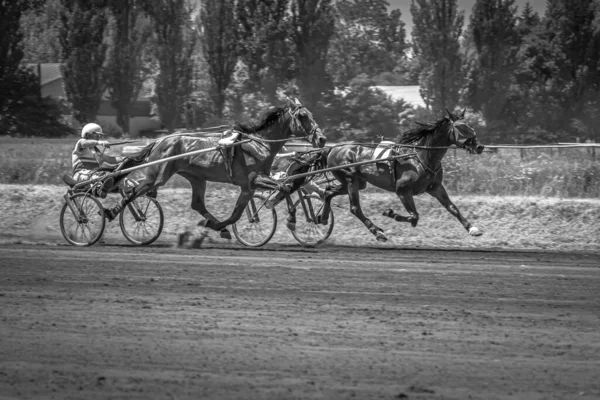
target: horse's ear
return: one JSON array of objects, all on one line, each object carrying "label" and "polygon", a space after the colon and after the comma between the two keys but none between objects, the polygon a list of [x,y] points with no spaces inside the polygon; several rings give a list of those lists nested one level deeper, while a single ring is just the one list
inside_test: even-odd
[{"label": "horse's ear", "polygon": [[463,110],[459,116],[460,119],[464,119],[464,115],[465,115],[466,108],[463,108]]},{"label": "horse's ear", "polygon": [[446,113],[447,111],[448,117],[452,120],[456,119],[455,118],[453,114],[446,108]]},{"label": "horse's ear", "polygon": [[303,106],[302,105],[298,99],[296,98],[294,98],[295,105],[299,106]]}]

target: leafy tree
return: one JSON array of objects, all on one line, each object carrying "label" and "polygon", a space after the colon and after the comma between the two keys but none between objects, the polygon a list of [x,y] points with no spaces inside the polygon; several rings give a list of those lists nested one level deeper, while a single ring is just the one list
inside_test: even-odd
[{"label": "leafy tree", "polygon": [[75,130],[63,122],[63,110],[60,104],[50,97],[39,98],[40,88],[38,77],[28,69],[22,68],[12,75],[12,85],[5,87],[2,93],[8,99],[0,115],[0,134],[7,134],[19,137],[35,136],[54,137],[60,137],[75,133]]},{"label": "leafy tree", "polygon": [[419,82],[421,89],[421,94],[427,106],[435,111],[446,108],[452,109],[457,105],[459,98],[459,91],[463,83],[462,60],[459,41],[461,35],[464,18],[464,13],[458,11],[456,0],[411,0],[411,12],[413,20],[413,50],[416,57],[420,59],[424,67],[420,75]]},{"label": "leafy tree", "polygon": [[74,118],[82,124],[96,119],[97,114],[105,87],[103,79],[103,68],[106,56],[107,46],[105,39],[105,33],[108,21],[105,0],[59,0],[62,6],[61,13],[61,24],[59,36],[63,60],[62,71],[67,98],[72,105]]},{"label": "leafy tree", "polygon": [[5,95],[11,91],[14,84],[14,78],[19,72],[21,62],[24,56],[22,45],[23,34],[20,28],[20,21],[23,14],[32,9],[39,7],[40,1],[24,0],[0,0],[0,94],[0,113],[4,113],[4,108],[11,99]]},{"label": "leafy tree", "polygon": [[289,23],[286,19],[287,12],[289,5],[289,0],[239,0],[236,6],[236,13],[239,27],[238,44],[238,52],[240,60],[244,63],[247,68],[248,77],[246,84],[248,92],[258,91],[264,93],[272,104],[276,104],[276,93],[278,82],[287,81],[293,77],[290,73],[293,62],[289,49],[290,45],[288,39]]},{"label": "leafy tree", "polygon": [[477,0],[472,11],[469,28],[473,46],[475,51],[472,68],[469,72],[469,82],[467,92],[468,104],[472,106],[474,110],[481,111],[485,120],[489,122],[502,118],[510,87],[513,81],[513,72],[517,65],[517,57],[520,36],[517,27],[517,9],[514,5],[514,0]]},{"label": "leafy tree", "polygon": [[392,72],[399,60],[403,58],[406,47],[404,23],[401,19],[401,14],[399,10],[394,10],[388,14],[389,1],[385,0],[343,0],[335,3],[335,33],[331,41],[328,70],[331,71],[336,86],[345,86],[353,78],[362,72],[372,77],[385,72]]},{"label": "leafy tree", "polygon": [[60,0],[46,0],[42,6],[30,9],[22,15],[21,22],[23,38],[24,63],[57,63],[61,61],[61,50],[59,41],[60,17]]},{"label": "leafy tree", "polygon": [[374,82],[365,74],[361,74],[352,80],[346,90],[342,93],[326,95],[327,105],[324,119],[329,139],[354,140],[362,139],[378,141],[381,136],[391,138],[396,136],[401,132],[400,117],[412,107],[402,100],[394,101],[391,97],[381,90],[372,88]]},{"label": "leafy tree", "polygon": [[301,102],[314,112],[318,114],[317,106],[322,98],[324,91],[333,89],[330,79],[326,72],[326,63],[330,40],[334,31],[334,17],[331,0],[292,0],[291,11],[292,38],[295,48],[295,54],[296,80],[299,91]]},{"label": "leafy tree", "polygon": [[200,15],[197,23],[198,29],[202,34],[202,47],[211,80],[211,97],[213,101],[216,116],[221,119],[226,99],[226,91],[231,82],[237,61],[237,51],[236,47],[237,31],[234,10],[235,0],[206,0],[202,5]]},{"label": "leafy tree", "polygon": [[527,126],[536,125],[537,121],[544,121],[544,112],[543,101],[539,101],[544,97],[545,86],[553,74],[551,65],[554,57],[542,31],[541,18],[533,9],[527,2],[518,20],[517,31],[520,37],[520,42],[515,69],[513,73],[515,86],[510,92],[505,111],[506,116],[521,126]]},{"label": "leafy tree", "polygon": [[19,25],[23,17],[35,12],[42,5],[42,1],[20,0],[0,0],[0,94],[0,134],[9,134],[17,136],[60,136],[72,133],[72,129],[61,122],[61,110],[58,104],[49,98],[40,99],[40,91],[39,78],[30,70],[20,65],[24,57],[23,44],[23,31]]},{"label": "leafy tree", "polygon": [[593,0],[548,0],[545,22],[546,34],[552,49],[557,56],[554,60],[556,68],[552,81],[554,90],[551,95],[564,111],[562,116],[553,119],[558,126],[562,126],[579,136],[587,136],[600,137],[600,130],[597,110],[600,104],[600,2]]},{"label": "leafy tree", "polygon": [[193,61],[192,57],[197,37],[190,24],[190,11],[185,0],[154,0],[150,2],[142,2],[143,8],[152,20],[153,32],[153,55],[158,65],[158,72],[155,78],[155,100],[161,121],[168,131],[172,132],[180,119],[183,112],[183,105],[188,99],[191,89],[190,83],[193,70]]},{"label": "leafy tree", "polygon": [[147,74],[143,67],[144,63],[145,47],[151,32],[149,23],[142,11],[138,0],[108,0],[108,7],[114,19],[111,28],[112,44],[109,50],[105,75],[105,79],[109,92],[111,104],[117,111],[116,119],[117,123],[122,129],[125,134],[129,133],[130,110],[131,104],[137,97]]}]

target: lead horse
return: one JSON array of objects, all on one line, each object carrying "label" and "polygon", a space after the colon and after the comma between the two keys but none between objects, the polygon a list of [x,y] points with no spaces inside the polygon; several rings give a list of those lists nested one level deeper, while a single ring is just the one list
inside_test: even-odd
[{"label": "lead horse", "polygon": [[[379,241],[387,241],[382,229],[377,226],[363,214],[360,203],[359,191],[366,188],[368,183],[388,191],[395,192],[408,213],[408,216],[397,214],[391,209],[384,211],[383,215],[400,222],[409,222],[415,228],[419,220],[419,215],[415,206],[414,197],[425,192],[437,199],[448,211],[458,219],[471,236],[481,235],[481,231],[469,223],[450,199],[442,182],[443,176],[442,159],[451,145],[466,149],[470,153],[482,154],[484,146],[477,143],[476,134],[473,128],[468,125],[464,118],[464,109],[461,114],[457,115],[448,111],[448,115],[433,123],[418,123],[415,129],[405,132],[395,139],[391,154],[400,156],[388,165],[375,162],[331,171],[340,184],[328,187],[325,196],[325,205],[319,219],[326,224],[332,198],[345,193],[349,196],[351,213],[359,219]],[[327,168],[374,159],[375,147],[355,142],[330,148],[327,157]]]},{"label": "lead horse", "polygon": [[[303,106],[297,99],[289,100],[285,106],[275,108],[265,113],[260,122],[254,125],[236,123],[232,129],[240,133],[240,139],[248,139],[248,142],[234,146],[233,154],[229,162],[224,156],[225,152],[217,151],[202,153],[149,166],[145,178],[111,213],[113,214],[139,196],[164,185],[175,173],[190,181],[192,189],[192,198],[191,207],[206,219],[198,224],[219,232],[221,237],[230,239],[232,234],[225,228],[239,219],[255,190],[259,188],[271,190],[278,189],[289,192],[289,188],[269,177],[270,170],[275,156],[289,138],[306,138],[315,147],[321,148],[325,145],[326,139],[310,111]],[[149,145],[145,150],[148,163],[154,161],[218,145],[218,139],[199,138],[177,134],[167,137],[154,144]],[[207,209],[205,203],[205,194],[208,181],[234,184],[240,188],[240,193],[230,217],[222,221],[217,220]],[[294,207],[288,195],[288,210]]]}]

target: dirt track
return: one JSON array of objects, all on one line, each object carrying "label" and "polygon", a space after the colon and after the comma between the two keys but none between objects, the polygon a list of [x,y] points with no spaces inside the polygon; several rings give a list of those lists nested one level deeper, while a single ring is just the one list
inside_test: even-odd
[{"label": "dirt track", "polygon": [[144,249],[109,245],[82,250],[69,247],[0,245],[0,399],[124,399],[290,399],[402,399],[600,399],[600,269],[596,255],[569,253],[434,251],[330,247],[309,249],[287,246],[255,251],[218,245],[197,251],[158,246]]}]

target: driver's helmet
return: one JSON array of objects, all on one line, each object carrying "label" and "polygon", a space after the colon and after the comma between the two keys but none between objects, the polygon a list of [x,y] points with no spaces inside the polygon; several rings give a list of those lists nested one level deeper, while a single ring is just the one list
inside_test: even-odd
[{"label": "driver's helmet", "polygon": [[82,128],[81,135],[82,138],[85,139],[92,137],[93,134],[103,135],[102,129],[98,124],[94,123],[88,123]]}]

